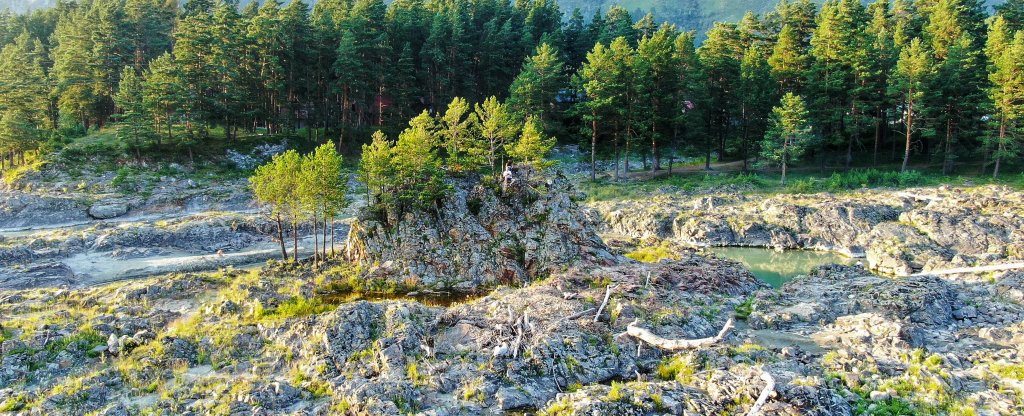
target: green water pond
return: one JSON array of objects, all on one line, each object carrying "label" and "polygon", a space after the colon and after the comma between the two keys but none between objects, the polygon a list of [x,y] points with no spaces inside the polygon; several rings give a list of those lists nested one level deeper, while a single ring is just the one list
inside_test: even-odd
[{"label": "green water pond", "polygon": [[837,264],[852,265],[859,261],[835,253],[804,250],[791,250],[777,251],[772,249],[748,247],[714,247],[709,249],[718,256],[738,261],[746,267],[758,278],[776,288],[780,287],[785,283],[800,275],[805,275],[818,266],[828,264]]}]

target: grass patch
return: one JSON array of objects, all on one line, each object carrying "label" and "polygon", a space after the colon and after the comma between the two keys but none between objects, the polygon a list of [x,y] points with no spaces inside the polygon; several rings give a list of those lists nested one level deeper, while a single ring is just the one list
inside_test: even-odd
[{"label": "grass patch", "polygon": [[256,317],[258,319],[283,319],[294,318],[323,313],[331,310],[335,308],[333,305],[325,304],[318,298],[309,299],[295,296],[275,307],[263,309]]},{"label": "grass patch", "polygon": [[611,388],[607,395],[607,400],[613,402],[624,401],[625,397],[623,392],[623,388],[624,384],[616,381],[611,382]]},{"label": "grass patch", "polygon": [[752,312],[754,297],[748,297],[744,302],[736,306],[734,309],[736,319],[745,320],[749,317]]},{"label": "grass patch", "polygon": [[742,188],[744,192],[767,194],[791,193],[841,192],[867,188],[901,188],[947,184],[963,186],[975,186],[991,184],[1007,185],[1019,189],[1024,189],[1024,174],[1004,175],[997,179],[986,176],[948,176],[928,171],[913,171],[902,172],[867,168],[833,173],[825,176],[803,172],[795,172],[787,175],[787,185],[781,185],[778,174],[764,173],[726,173],[712,174],[700,173],[664,175],[648,179],[624,180],[619,181],[609,180],[586,181],[579,184],[579,189],[588,196],[588,202],[613,201],[636,199],[648,199],[660,189],[679,190],[692,192],[730,186]]},{"label": "grass patch", "polygon": [[642,247],[625,254],[625,256],[634,260],[651,263],[660,261],[664,259],[675,260],[680,259],[679,251],[675,249],[669,244],[664,241],[661,245]]},{"label": "grass patch", "polygon": [[1001,377],[1017,380],[1024,381],[1024,364],[1016,363],[992,363],[989,367],[992,372]]},{"label": "grass patch", "polygon": [[697,368],[691,360],[689,356],[683,355],[677,355],[663,359],[661,363],[657,366],[656,373],[660,379],[668,381],[674,380],[684,384],[691,384],[694,380],[694,376],[697,372]]}]

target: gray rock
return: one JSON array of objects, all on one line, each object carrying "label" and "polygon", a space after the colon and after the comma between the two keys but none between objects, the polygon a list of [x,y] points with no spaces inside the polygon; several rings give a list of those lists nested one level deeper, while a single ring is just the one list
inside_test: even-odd
[{"label": "gray rock", "polygon": [[129,209],[129,207],[127,203],[120,201],[102,201],[91,206],[88,210],[89,216],[95,219],[107,219],[121,216],[127,213]]}]

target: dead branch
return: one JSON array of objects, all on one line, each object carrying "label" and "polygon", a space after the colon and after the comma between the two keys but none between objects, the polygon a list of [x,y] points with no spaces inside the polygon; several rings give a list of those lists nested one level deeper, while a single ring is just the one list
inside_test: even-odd
[{"label": "dead branch", "polygon": [[589,308],[587,309],[579,312],[569,316],[565,318],[563,318],[563,321],[570,321],[581,317],[595,311],[595,308]]},{"label": "dead branch", "polygon": [[601,314],[603,310],[607,304],[612,290],[614,289],[615,285],[607,285],[606,290],[602,304],[598,308],[594,318],[592,322],[598,322]]},{"label": "dead branch", "polygon": [[770,395],[774,394],[775,388],[775,381],[771,374],[762,369],[761,378],[766,384],[765,388],[764,388],[756,401],[747,414],[747,416],[757,416],[761,414],[761,408],[763,407]]},{"label": "dead branch", "polygon": [[689,340],[683,339],[668,339],[661,337],[646,329],[636,326],[639,320],[635,320],[627,326],[627,331],[624,333],[663,350],[674,351],[692,349],[714,344],[720,342],[734,326],[734,319],[730,317],[726,323],[717,335],[713,337]]}]

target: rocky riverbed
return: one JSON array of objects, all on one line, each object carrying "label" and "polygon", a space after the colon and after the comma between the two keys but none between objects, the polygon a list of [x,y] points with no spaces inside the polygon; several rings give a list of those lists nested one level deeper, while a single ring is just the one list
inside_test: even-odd
[{"label": "rocky riverbed", "polygon": [[[277,226],[255,206],[247,179],[205,177],[180,166],[171,168],[169,174],[139,173],[127,180],[112,172],[94,172],[73,177],[54,166],[28,175],[0,188],[0,289],[18,289],[44,287],[83,287],[113,281],[176,272],[215,270],[220,267],[258,264],[281,256],[279,245],[272,240]],[[300,254],[311,251],[311,230],[303,226],[297,230],[301,241]],[[346,221],[338,221],[334,234],[344,236],[348,226]],[[354,197],[353,211],[360,205],[359,197]]]},{"label": "rocky riverbed", "polygon": [[[754,196],[668,193],[645,200],[585,205],[569,184],[554,176],[513,192],[469,183],[458,185],[445,210],[429,217],[383,218],[365,210],[355,216],[348,259],[287,264],[272,261],[261,267],[201,272],[183,270],[182,255],[216,258],[266,249],[268,258],[276,254],[264,219],[244,209],[169,214],[141,203],[118,217],[41,229],[69,218],[32,215],[32,230],[5,230],[0,262],[0,413],[35,415],[220,414],[623,414],[744,414],[764,395],[764,414],[821,415],[884,414],[1010,415],[1024,413],[1024,271],[898,276],[964,265],[1002,264],[1020,259],[1021,194],[1005,188],[934,188],[860,191],[848,194]],[[822,266],[773,290],[739,264],[688,246],[742,245],[833,250],[866,257],[865,266]],[[396,292],[378,301],[346,301],[334,291],[355,288],[438,292],[458,288],[474,292],[453,302],[424,303]],[[622,256],[629,249],[657,244],[670,250],[673,258],[645,264]],[[635,337],[637,328],[669,340],[712,340],[673,352]],[[149,262],[115,280],[109,277],[119,261]],[[47,198],[47,190],[18,188],[36,198]],[[178,269],[159,269],[161,257]],[[714,338],[733,319],[736,327]],[[53,209],[45,203],[28,211]]]},{"label": "rocky riverbed", "polygon": [[916,273],[977,266],[1021,263],[1024,259],[1024,193],[1001,186],[958,188],[944,186],[901,190],[864,190],[841,194],[826,193],[765,195],[728,192],[699,193],[667,192],[642,201],[634,200],[593,203],[592,207],[600,212],[609,233],[645,241],[669,240],[700,246],[743,246],[834,251],[852,257],[864,257],[870,269],[881,273],[904,276]]}]

